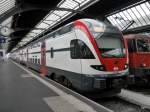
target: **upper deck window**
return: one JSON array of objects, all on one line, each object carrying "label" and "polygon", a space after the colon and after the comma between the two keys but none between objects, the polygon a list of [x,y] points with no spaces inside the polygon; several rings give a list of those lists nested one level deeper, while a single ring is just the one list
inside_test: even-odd
[{"label": "upper deck window", "polygon": [[111,25],[107,25],[104,23],[100,21],[94,20],[84,20],[84,22],[87,26],[90,32],[93,36],[94,38],[98,38],[102,35],[104,34],[102,33],[108,33],[117,34],[121,34],[121,33],[118,28]]}]

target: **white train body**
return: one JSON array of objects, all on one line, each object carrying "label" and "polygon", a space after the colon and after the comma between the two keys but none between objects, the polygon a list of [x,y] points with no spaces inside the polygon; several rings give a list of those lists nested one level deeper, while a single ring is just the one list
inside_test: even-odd
[{"label": "white train body", "polygon": [[[12,58],[16,60],[16,59],[20,59],[20,61],[26,64],[30,67],[45,74],[50,76],[55,74],[55,77],[59,77],[63,76],[69,80],[75,88],[85,91],[91,92],[95,91],[99,91],[103,89],[110,89],[115,88],[121,83],[114,83],[113,80],[123,81],[126,77],[128,73],[128,68],[127,66],[128,62],[126,46],[124,43],[122,35],[120,31],[116,28],[112,26],[110,27],[101,22],[89,19],[82,19],[76,21],[61,28],[45,36],[41,39],[33,43],[18,51],[14,52]],[[99,38],[94,37],[94,35],[90,29],[87,23],[94,24],[99,24],[92,28],[97,28],[96,33],[100,34]],[[105,43],[101,46],[108,47],[102,52],[100,49],[98,44],[101,43],[98,39],[104,38],[103,35],[106,35]],[[107,38],[108,33],[110,37],[110,35],[119,35],[116,40],[115,37],[112,38]],[[20,51],[22,54],[18,55]],[[120,53],[119,56],[115,54]],[[116,45],[116,43],[119,44],[120,45]],[[109,48],[109,46],[112,47],[113,48]],[[113,54],[114,55],[110,55],[110,53]],[[114,42],[113,43],[113,38],[114,38]]]}]

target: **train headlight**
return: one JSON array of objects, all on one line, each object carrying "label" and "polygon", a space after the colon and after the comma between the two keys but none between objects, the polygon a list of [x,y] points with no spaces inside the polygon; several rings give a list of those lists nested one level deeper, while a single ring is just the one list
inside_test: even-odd
[{"label": "train headlight", "polygon": [[91,65],[91,67],[97,70],[101,71],[105,71],[105,69],[104,65]]},{"label": "train headlight", "polygon": [[128,68],[128,64],[125,64],[124,68],[127,69]]},{"label": "train headlight", "polygon": [[142,67],[146,67],[146,64],[144,63],[141,64]]}]

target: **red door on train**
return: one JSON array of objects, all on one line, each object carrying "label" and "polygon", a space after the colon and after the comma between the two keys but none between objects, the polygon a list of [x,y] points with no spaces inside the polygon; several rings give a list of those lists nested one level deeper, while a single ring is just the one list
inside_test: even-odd
[{"label": "red door on train", "polygon": [[43,76],[47,75],[47,71],[46,62],[46,45],[44,40],[41,44],[41,64],[40,68],[41,76]]}]

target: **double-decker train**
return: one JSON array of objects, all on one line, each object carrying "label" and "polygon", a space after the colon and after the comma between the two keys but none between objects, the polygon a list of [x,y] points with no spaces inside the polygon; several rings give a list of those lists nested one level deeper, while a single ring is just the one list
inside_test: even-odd
[{"label": "double-decker train", "polygon": [[131,35],[126,35],[124,36],[125,40],[128,45],[129,57],[129,75],[130,73],[128,82],[131,86],[131,84],[142,85],[150,85],[150,36],[146,35],[134,34],[129,34]]},{"label": "double-decker train", "polygon": [[123,36],[119,29],[111,25],[104,24],[104,23],[96,20],[90,19],[81,19],[73,22],[62,27],[57,30],[50,33],[46,35],[42,38],[30,44],[25,47],[14,52],[11,55],[12,58],[17,61],[23,63],[36,70],[39,71],[48,76],[52,79],[57,81],[63,84],[68,87],[72,86],[73,87],[81,91],[87,92],[91,92],[95,93],[105,91],[110,91],[115,94],[120,92],[121,88],[124,84],[128,73],[128,55],[127,46],[124,41]]}]

